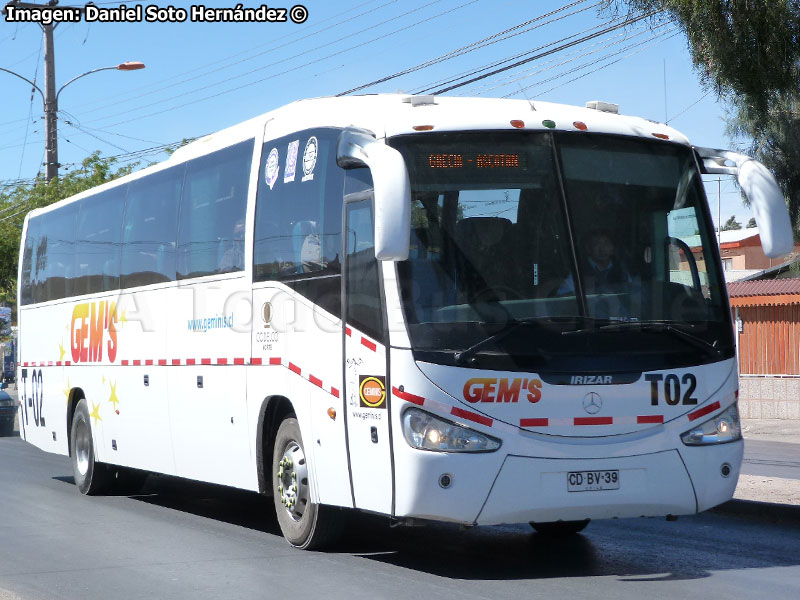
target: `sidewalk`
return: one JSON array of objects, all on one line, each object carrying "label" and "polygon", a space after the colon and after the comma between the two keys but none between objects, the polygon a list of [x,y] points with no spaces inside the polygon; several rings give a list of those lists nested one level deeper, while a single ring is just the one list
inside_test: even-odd
[{"label": "sidewalk", "polygon": [[[770,477],[742,474],[740,478],[734,495],[734,499],[800,507],[800,480],[775,477]],[[742,426],[745,443],[749,439],[798,444],[798,462],[800,462],[800,421],[794,420],[762,419],[742,419]]]}]

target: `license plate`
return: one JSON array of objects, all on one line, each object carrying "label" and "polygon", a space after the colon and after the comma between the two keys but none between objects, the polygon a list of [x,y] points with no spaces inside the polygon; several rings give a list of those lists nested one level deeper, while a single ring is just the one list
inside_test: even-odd
[{"label": "license plate", "polygon": [[620,488],[619,470],[597,470],[595,471],[585,471],[571,472],[567,473],[567,483],[569,492],[614,490]]}]

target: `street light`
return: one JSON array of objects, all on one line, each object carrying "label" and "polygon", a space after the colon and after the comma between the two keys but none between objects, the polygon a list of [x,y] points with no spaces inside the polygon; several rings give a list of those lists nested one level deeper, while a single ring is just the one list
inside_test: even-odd
[{"label": "street light", "polygon": [[81,78],[100,71],[109,70],[132,71],[146,68],[143,62],[129,61],[117,65],[98,68],[86,72],[71,79],[56,91],[53,83],[54,79],[53,75],[46,78],[45,93],[32,81],[13,71],[0,67],[0,71],[11,74],[29,83],[42,97],[46,123],[46,180],[48,181],[58,177],[58,149],[57,126],[58,96],[68,85]]}]

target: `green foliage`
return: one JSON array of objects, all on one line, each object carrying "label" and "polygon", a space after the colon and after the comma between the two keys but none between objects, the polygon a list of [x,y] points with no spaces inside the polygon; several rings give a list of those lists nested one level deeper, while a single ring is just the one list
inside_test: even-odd
[{"label": "green foliage", "polygon": [[729,133],[746,141],[747,151],[767,166],[774,174],[786,198],[795,231],[800,231],[800,113],[800,0],[606,0],[606,10],[617,10],[627,7],[633,11],[662,11],[652,18],[657,20],[668,19],[676,23],[685,33],[693,61],[704,84],[714,89],[718,96],[729,101],[733,107],[728,120]]},{"label": "green foliage", "polygon": [[736,220],[736,216],[732,215],[725,223],[720,230],[725,231],[734,230],[738,230],[742,229],[741,224]]},{"label": "green foliage", "polygon": [[755,219],[756,218],[750,218],[746,226],[746,228],[753,228],[757,226]]},{"label": "green foliage", "polygon": [[47,182],[39,177],[33,184],[22,184],[0,194],[0,283],[0,303],[16,304],[16,285],[20,240],[25,215],[33,209],[40,208],[130,173],[138,165],[134,164],[115,168],[115,160],[100,157],[99,151],[84,159],[80,169],[73,170],[62,178]]}]

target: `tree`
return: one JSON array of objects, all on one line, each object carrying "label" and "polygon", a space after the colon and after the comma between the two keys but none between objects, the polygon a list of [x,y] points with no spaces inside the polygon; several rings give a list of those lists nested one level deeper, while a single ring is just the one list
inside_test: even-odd
[{"label": "tree", "polygon": [[746,228],[752,228],[757,226],[755,219],[751,217],[748,222],[746,226]]},{"label": "tree", "polygon": [[685,33],[692,58],[703,83],[732,104],[728,121],[730,134],[753,142],[745,143],[745,149],[772,170],[786,198],[795,230],[800,231],[800,132],[800,2],[796,0],[607,0],[607,9],[617,11],[626,6],[635,11],[660,11],[653,18],[658,21],[666,19],[676,23]]},{"label": "tree", "polygon": [[81,169],[76,169],[60,179],[54,179],[47,183],[43,178],[38,178],[31,184],[22,184],[15,187],[8,192],[0,193],[0,278],[0,303],[16,305],[16,284],[21,232],[25,216],[31,210],[49,205],[57,201],[130,173],[138,164],[132,164],[115,169],[115,159],[101,158],[98,151],[83,160]]},{"label": "tree", "polygon": [[736,230],[740,230],[742,227],[740,223],[736,221],[736,216],[732,215],[724,224],[721,229],[723,231]]}]

